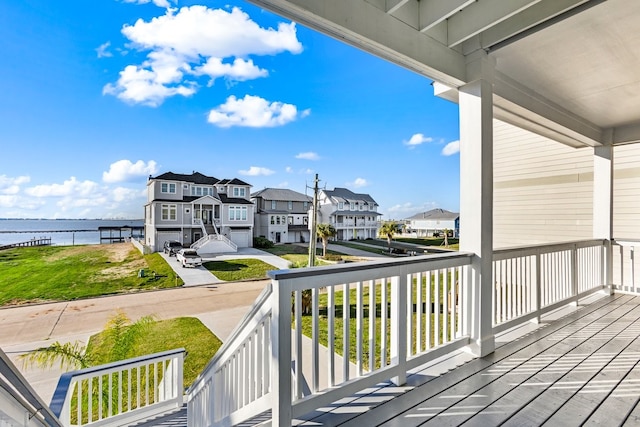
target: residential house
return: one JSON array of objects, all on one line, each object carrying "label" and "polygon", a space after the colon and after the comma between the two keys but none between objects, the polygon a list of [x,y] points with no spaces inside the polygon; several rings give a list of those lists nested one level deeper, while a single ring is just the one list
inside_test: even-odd
[{"label": "residential house", "polygon": [[333,190],[320,190],[318,196],[318,206],[317,223],[328,223],[334,226],[337,232],[336,240],[352,240],[372,238],[376,238],[378,233],[380,223],[379,218],[382,214],[377,212],[378,205],[372,197],[368,194],[363,194],[355,193],[348,189],[337,187]]},{"label": "residential house", "polygon": [[275,243],[284,243],[309,242],[310,234],[308,225],[309,219],[309,209],[312,203],[312,197],[289,189],[266,188],[250,195],[255,207],[254,236],[262,236]]},{"label": "residential house", "polygon": [[254,222],[254,207],[250,199],[250,184],[238,179],[219,179],[196,172],[188,175],[168,172],[154,177],[149,177],[147,184],[147,203],[145,207],[145,244],[157,251],[162,250],[165,241],[174,240],[180,241],[183,245],[195,247],[205,253],[210,253],[236,251],[238,247],[251,247]]},{"label": "residential house", "polygon": [[442,209],[438,208],[419,213],[410,217],[405,220],[406,228],[407,232],[414,233],[419,237],[431,237],[435,234],[439,234],[446,230],[450,231],[454,237],[458,237],[459,231],[459,214]]}]

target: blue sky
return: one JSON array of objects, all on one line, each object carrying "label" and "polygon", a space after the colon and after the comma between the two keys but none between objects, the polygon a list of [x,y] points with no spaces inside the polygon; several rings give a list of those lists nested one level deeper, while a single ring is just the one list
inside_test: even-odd
[{"label": "blue sky", "polygon": [[459,207],[458,109],[454,104],[435,98],[430,80],[242,1],[175,2],[168,0],[79,0],[73,1],[27,0],[0,2],[0,186],[0,218],[142,218],[147,176],[165,172],[186,173],[197,171],[220,179],[237,177],[253,185],[252,192],[267,187],[286,187],[303,193],[317,172],[325,188],[344,187],[373,196],[386,219],[399,219],[436,207],[457,211]]}]

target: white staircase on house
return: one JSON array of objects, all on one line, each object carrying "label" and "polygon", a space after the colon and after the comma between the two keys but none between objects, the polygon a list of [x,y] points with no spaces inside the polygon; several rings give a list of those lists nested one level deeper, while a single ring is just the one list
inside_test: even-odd
[{"label": "white staircase on house", "polygon": [[203,232],[203,237],[195,242],[190,247],[202,253],[218,253],[237,252],[237,245],[225,236],[219,234],[215,224],[204,224],[201,220],[199,223]]}]

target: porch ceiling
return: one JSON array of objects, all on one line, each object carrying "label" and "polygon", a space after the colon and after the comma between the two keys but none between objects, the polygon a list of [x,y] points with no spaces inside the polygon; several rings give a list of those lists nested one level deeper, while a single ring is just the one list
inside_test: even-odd
[{"label": "porch ceiling", "polygon": [[436,82],[436,94],[455,101],[456,89],[472,79],[468,63],[483,50],[495,65],[494,98],[496,117],[574,146],[640,142],[640,31],[637,25],[640,20],[640,2],[635,0],[324,0],[249,0],[249,1],[422,74]]}]

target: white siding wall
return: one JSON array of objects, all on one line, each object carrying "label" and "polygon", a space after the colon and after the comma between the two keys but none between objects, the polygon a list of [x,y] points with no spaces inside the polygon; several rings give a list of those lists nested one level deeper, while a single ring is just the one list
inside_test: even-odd
[{"label": "white siding wall", "polygon": [[494,244],[496,248],[529,244],[567,241],[592,238],[593,179],[593,148],[575,149],[495,119],[494,124]]},{"label": "white siding wall", "polygon": [[632,145],[618,146],[614,148],[614,237],[618,239],[640,239],[640,144],[630,144]]}]

